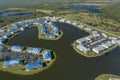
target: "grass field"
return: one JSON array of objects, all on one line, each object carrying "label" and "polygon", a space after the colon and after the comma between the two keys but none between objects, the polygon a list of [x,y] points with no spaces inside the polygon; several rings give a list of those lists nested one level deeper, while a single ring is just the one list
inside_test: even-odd
[{"label": "grass field", "polygon": [[120,23],[117,22],[111,19],[101,18],[97,17],[97,16],[90,13],[78,13],[76,14],[69,14],[65,16],[66,18],[78,21],[80,22],[94,27],[105,31],[116,35],[120,35],[120,33],[116,30],[119,30],[120,28]]}]

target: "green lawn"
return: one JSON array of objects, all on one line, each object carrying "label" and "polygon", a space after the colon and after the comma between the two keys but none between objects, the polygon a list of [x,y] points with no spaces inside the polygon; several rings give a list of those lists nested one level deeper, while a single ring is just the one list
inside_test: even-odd
[{"label": "green lawn", "polygon": [[70,14],[63,16],[69,19],[75,20],[80,22],[91,26],[105,31],[116,35],[120,35],[119,31],[117,30],[120,30],[120,23],[119,23],[116,21],[111,19],[101,18],[95,15],[90,13],[84,13],[86,12],[82,13]]}]

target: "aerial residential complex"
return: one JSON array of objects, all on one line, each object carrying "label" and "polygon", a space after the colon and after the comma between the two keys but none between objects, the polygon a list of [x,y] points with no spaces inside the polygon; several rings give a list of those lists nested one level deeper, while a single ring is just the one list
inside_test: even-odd
[{"label": "aerial residential complex", "polygon": [[[95,57],[103,55],[116,47],[120,45],[120,39],[116,37],[108,37],[108,35],[104,33],[89,26],[67,19],[60,17],[45,17],[43,18],[31,19],[29,20],[18,22],[12,24],[4,27],[0,29],[0,54],[0,59],[2,63],[1,63],[3,66],[3,68],[9,68],[7,67],[13,68],[13,67],[22,65],[22,68],[19,70],[20,72],[15,71],[17,72],[10,71],[13,73],[20,74],[29,74],[25,72],[29,72],[32,71],[34,72],[30,74],[32,74],[36,73],[34,70],[38,72],[36,69],[40,70],[41,71],[44,69],[46,69],[45,66],[50,66],[54,61],[53,57],[55,56],[54,52],[51,50],[40,48],[33,47],[17,46],[19,45],[7,46],[6,44],[8,40],[21,32],[24,31],[33,26],[35,26],[37,27],[39,32],[38,37],[39,39],[52,40],[56,40],[60,38],[63,34],[62,31],[52,22],[61,22],[71,24],[74,26],[87,32],[89,32],[90,35],[77,39],[72,45],[75,50],[79,53],[87,57]],[[24,70],[24,73],[21,72],[23,72]],[[9,70],[8,71],[9,73]]]},{"label": "aerial residential complex", "polygon": [[[59,36],[60,32],[58,28],[54,23],[47,20],[42,19],[38,18],[39,19],[32,19],[24,21],[14,23],[10,25],[4,27],[0,29],[0,34],[1,32],[0,37],[0,61],[2,62],[3,68],[8,68],[8,67],[12,68],[16,66],[22,65],[21,69],[19,69],[20,71],[21,72],[17,71],[20,73],[12,72],[18,74],[22,74],[24,73],[27,75],[27,72],[29,71],[42,68],[41,69],[40,71],[41,71],[45,68],[50,66],[54,61],[53,57],[55,56],[54,52],[51,50],[41,48],[31,47],[17,46],[19,45],[7,46],[6,44],[9,38],[13,37],[21,32],[26,30],[28,28],[33,26],[33,25],[38,27],[39,31],[39,33],[43,34],[45,35],[42,35],[42,39],[44,39],[43,37],[45,37],[47,39],[54,39]],[[41,35],[38,35],[40,39],[41,39]],[[23,72],[21,71],[28,71],[26,72],[21,73]],[[35,71],[39,72],[37,70]],[[33,74],[35,73],[34,71]],[[42,29],[39,29],[40,28]]]}]

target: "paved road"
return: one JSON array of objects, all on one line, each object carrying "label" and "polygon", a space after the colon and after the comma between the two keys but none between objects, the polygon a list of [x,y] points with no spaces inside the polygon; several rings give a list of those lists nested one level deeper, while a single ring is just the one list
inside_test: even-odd
[{"label": "paved road", "polygon": [[[102,32],[116,37],[119,38],[120,38],[120,36],[118,36],[114,34],[110,33],[100,29],[90,26],[86,24],[80,23],[79,21],[71,20],[71,21],[79,23],[83,25],[85,25],[91,28]],[[65,18],[69,20],[71,19]]]}]

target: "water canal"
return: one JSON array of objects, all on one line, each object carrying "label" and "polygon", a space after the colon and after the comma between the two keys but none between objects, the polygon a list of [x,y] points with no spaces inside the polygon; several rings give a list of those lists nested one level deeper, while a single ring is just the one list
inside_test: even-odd
[{"label": "water canal", "polygon": [[55,41],[39,40],[37,36],[38,32],[37,27],[34,27],[30,28],[24,32],[9,40],[8,43],[10,45],[16,45],[31,46],[36,47],[47,48],[55,51],[57,56],[57,58],[55,62],[51,67],[44,71],[40,73],[34,75],[28,76],[23,76],[11,74],[6,72],[0,71],[0,79],[5,80],[94,80],[94,78],[100,74],[105,73],[110,73],[120,75],[120,66],[119,62],[120,58],[120,51],[119,53],[120,47],[115,49],[110,52],[105,56],[94,58],[87,58],[75,52],[70,44],[76,40],[77,39],[84,36],[88,35],[89,34],[85,32],[76,28],[71,25],[63,23],[55,23],[61,28],[64,33],[63,37],[59,40]]}]

